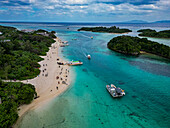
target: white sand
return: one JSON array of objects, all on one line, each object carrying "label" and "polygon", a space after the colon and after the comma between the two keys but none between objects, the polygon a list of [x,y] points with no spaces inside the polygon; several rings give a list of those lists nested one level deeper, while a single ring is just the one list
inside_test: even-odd
[{"label": "white sand", "polygon": [[[21,81],[24,83],[29,83],[34,85],[35,86],[38,98],[32,101],[32,103],[25,105],[20,106],[19,115],[21,119],[23,115],[30,110],[34,109],[38,107],[57,96],[63,92],[67,89],[71,81],[70,80],[70,76],[69,66],[67,65],[60,65],[60,69],[59,66],[57,63],[57,58],[59,58],[59,62],[65,62],[58,57],[59,43],[60,42],[62,41],[58,38],[57,38],[55,43],[51,45],[49,52],[47,52],[47,56],[43,56],[44,60],[38,63],[41,65],[40,71],[41,69],[41,71],[40,75],[33,79]],[[62,84],[62,81],[65,81],[68,84]],[[56,79],[57,76],[59,76],[59,79]],[[56,88],[58,85],[58,91],[57,88]],[[47,75],[48,73],[48,76],[44,76]],[[59,73],[63,72],[62,73],[62,74]],[[57,83],[60,82],[60,84]],[[47,67],[46,65],[47,63]],[[44,65],[46,66],[43,66]],[[62,80],[61,79],[62,77]]]}]

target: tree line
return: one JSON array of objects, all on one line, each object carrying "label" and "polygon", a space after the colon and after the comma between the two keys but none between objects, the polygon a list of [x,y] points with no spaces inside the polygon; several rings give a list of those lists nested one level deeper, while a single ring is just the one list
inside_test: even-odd
[{"label": "tree line", "polygon": [[136,32],[141,32],[141,33],[137,35],[142,36],[151,37],[162,38],[170,38],[170,30],[165,30],[157,32],[156,30],[148,29],[141,29]]},{"label": "tree line", "polygon": [[99,32],[115,33],[121,33],[132,32],[132,30],[126,29],[122,29],[118,27],[114,26],[108,28],[106,27],[83,27],[77,30],[80,31],[86,31]]}]

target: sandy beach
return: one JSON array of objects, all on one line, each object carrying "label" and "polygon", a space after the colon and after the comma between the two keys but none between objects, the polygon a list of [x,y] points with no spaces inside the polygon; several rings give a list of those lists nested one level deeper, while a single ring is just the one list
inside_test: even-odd
[{"label": "sandy beach", "polygon": [[20,120],[24,114],[30,110],[37,108],[43,104],[47,103],[49,101],[55,97],[59,95],[67,89],[71,81],[70,80],[70,73],[69,66],[67,65],[58,65],[57,62],[64,62],[59,56],[59,54],[58,54],[60,46],[59,47],[61,40],[58,38],[56,38],[56,42],[52,44],[48,51],[46,56],[40,56],[45,59],[44,60],[38,63],[41,65],[40,69],[41,71],[39,75],[36,78],[22,81],[24,83],[29,83],[35,86],[38,98],[33,100],[31,104],[25,105],[20,106],[19,115],[20,118],[18,119]]}]

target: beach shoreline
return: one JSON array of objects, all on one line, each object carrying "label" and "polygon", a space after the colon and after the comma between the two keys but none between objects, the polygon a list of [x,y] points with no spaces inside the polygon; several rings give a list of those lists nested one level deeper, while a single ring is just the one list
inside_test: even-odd
[{"label": "beach shoreline", "polygon": [[65,91],[66,91],[69,86],[71,82],[70,73],[71,75],[70,68],[68,65],[58,65],[57,62],[61,62],[65,63],[65,62],[59,55],[59,50],[61,50],[60,45],[60,44],[62,41],[58,38],[55,39],[56,42],[52,44],[48,51],[46,56],[39,56],[45,59],[39,62],[40,66],[41,64],[40,70],[41,70],[40,74],[36,77],[32,79],[26,80],[21,81],[21,82],[34,85],[36,90],[37,94],[38,97],[31,102],[31,103],[27,105],[23,105],[19,107],[19,113],[18,111],[19,117],[19,118],[14,126],[15,127],[17,127],[24,116],[28,111],[36,109],[39,107],[43,106],[43,104],[47,104],[49,101],[63,93]]}]

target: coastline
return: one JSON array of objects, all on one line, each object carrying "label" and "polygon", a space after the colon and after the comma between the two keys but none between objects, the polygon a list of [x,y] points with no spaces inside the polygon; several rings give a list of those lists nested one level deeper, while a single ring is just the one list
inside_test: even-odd
[{"label": "coastline", "polygon": [[38,98],[34,99],[31,103],[27,105],[23,105],[19,107],[19,113],[18,111],[19,117],[19,118],[15,124],[14,123],[14,127],[17,127],[19,123],[22,119],[25,114],[29,111],[37,108],[43,105],[44,104],[46,104],[51,100],[57,96],[61,94],[65,91],[66,91],[69,86],[71,82],[70,73],[70,67],[67,65],[59,65],[57,64],[57,59],[59,59],[58,61],[60,62],[64,62],[64,60],[60,58],[59,54],[59,50],[61,50],[59,45],[61,42],[62,41],[58,38],[56,38],[56,42],[52,44],[48,51],[46,56],[39,56],[45,59],[44,60],[38,63],[41,65],[40,70],[41,70],[40,74],[36,77],[32,79],[20,81],[24,83],[29,83],[35,86]]},{"label": "coastline", "polygon": [[125,32],[123,33],[110,33],[113,34],[127,34],[131,32]]},{"label": "coastline", "polygon": [[169,37],[165,38],[166,37],[157,37],[145,36],[141,36],[137,35],[140,37],[145,38],[149,37],[149,38],[162,39],[170,39]]}]

